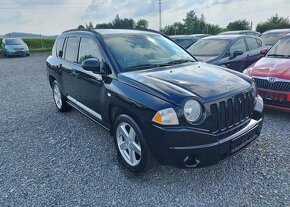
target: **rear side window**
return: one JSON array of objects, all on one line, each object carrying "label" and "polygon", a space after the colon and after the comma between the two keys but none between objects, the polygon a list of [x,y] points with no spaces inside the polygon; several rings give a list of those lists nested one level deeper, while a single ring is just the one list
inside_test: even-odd
[{"label": "rear side window", "polygon": [[65,59],[71,62],[77,63],[77,59],[79,43],[79,38],[77,37],[69,37],[67,41],[65,55]]},{"label": "rear side window", "polygon": [[63,50],[64,38],[60,38],[57,40],[56,47],[56,53],[57,57],[58,57],[62,58],[63,56]]},{"label": "rear side window", "polygon": [[249,50],[254,50],[259,48],[258,42],[257,42],[255,38],[246,38],[247,44],[249,48]]},{"label": "rear side window", "polygon": [[82,38],[80,43],[79,56],[78,63],[80,63],[80,64],[85,60],[91,58],[97,58],[101,63],[103,59],[101,53],[97,44],[94,40],[87,38]]},{"label": "rear side window", "polygon": [[243,38],[238,40],[231,46],[231,47],[229,51],[230,53],[230,55],[232,55],[234,51],[239,51],[246,52],[247,50],[245,42]]}]

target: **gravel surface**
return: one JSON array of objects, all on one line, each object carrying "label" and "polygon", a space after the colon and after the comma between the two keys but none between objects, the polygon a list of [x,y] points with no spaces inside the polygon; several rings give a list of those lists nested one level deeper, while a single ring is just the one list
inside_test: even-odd
[{"label": "gravel surface", "polygon": [[65,113],[59,113],[55,108],[46,75],[45,61],[49,53],[34,54],[26,58],[18,58],[0,59],[0,206],[138,206],[268,206],[290,206],[290,114],[273,111],[266,111],[263,131],[258,141],[240,153],[217,165],[203,169],[183,170],[171,167],[158,165],[147,173],[136,175],[127,171],[118,163],[112,139],[106,131],[75,110]]}]

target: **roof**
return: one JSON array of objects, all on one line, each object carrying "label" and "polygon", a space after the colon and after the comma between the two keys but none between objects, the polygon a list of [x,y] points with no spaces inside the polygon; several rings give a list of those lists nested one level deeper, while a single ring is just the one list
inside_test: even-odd
[{"label": "roof", "polygon": [[263,33],[263,34],[274,33],[285,32],[285,33],[289,32],[290,34],[290,28],[286,29],[279,29],[269,30]]},{"label": "roof", "polygon": [[251,30],[238,30],[234,31],[230,31],[219,33],[222,34],[236,34],[240,33],[249,32],[258,33],[258,32]]},{"label": "roof", "polygon": [[249,37],[246,35],[240,35],[236,34],[238,35],[222,35],[210,36],[202,38],[203,39],[221,39],[230,40],[235,39],[241,37]]},{"label": "roof", "polygon": [[73,29],[65,31],[62,33],[77,32],[88,32],[102,35],[107,36],[105,35],[122,34],[154,34],[158,33],[160,34],[159,32],[152,30],[145,30],[127,29]]}]

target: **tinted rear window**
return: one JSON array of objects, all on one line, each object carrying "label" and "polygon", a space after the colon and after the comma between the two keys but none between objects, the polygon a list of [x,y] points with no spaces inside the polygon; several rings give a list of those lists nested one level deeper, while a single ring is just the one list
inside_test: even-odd
[{"label": "tinted rear window", "polygon": [[58,55],[60,55],[60,51],[63,51],[64,38],[60,38],[57,40],[56,47],[56,55],[59,57],[63,57]]},{"label": "tinted rear window", "polygon": [[79,38],[77,37],[69,37],[67,41],[67,43],[65,55],[65,59],[71,62],[77,63],[77,59],[79,43]]},{"label": "tinted rear window", "polygon": [[6,45],[24,45],[25,44],[22,39],[16,38],[18,39],[6,39],[5,42]]},{"label": "tinted rear window", "polygon": [[275,33],[262,34],[260,38],[261,38],[264,43],[264,44],[269,45],[273,45],[277,43],[283,36],[287,34],[288,33],[277,33],[279,32]]}]

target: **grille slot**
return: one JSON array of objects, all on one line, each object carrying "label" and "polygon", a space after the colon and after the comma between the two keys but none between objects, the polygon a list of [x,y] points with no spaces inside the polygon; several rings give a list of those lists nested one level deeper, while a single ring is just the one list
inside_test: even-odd
[{"label": "grille slot", "polygon": [[283,82],[279,81],[272,83],[271,83],[267,80],[266,79],[262,79],[254,78],[256,82],[257,87],[260,88],[272,90],[278,91],[289,92],[290,90],[290,82]]},{"label": "grille slot", "polygon": [[223,101],[217,102],[210,105],[211,113],[211,131],[214,133],[218,133],[226,130],[238,125],[242,123],[249,118],[253,114],[254,108],[254,98],[251,90],[250,92],[242,93],[240,94]]}]

